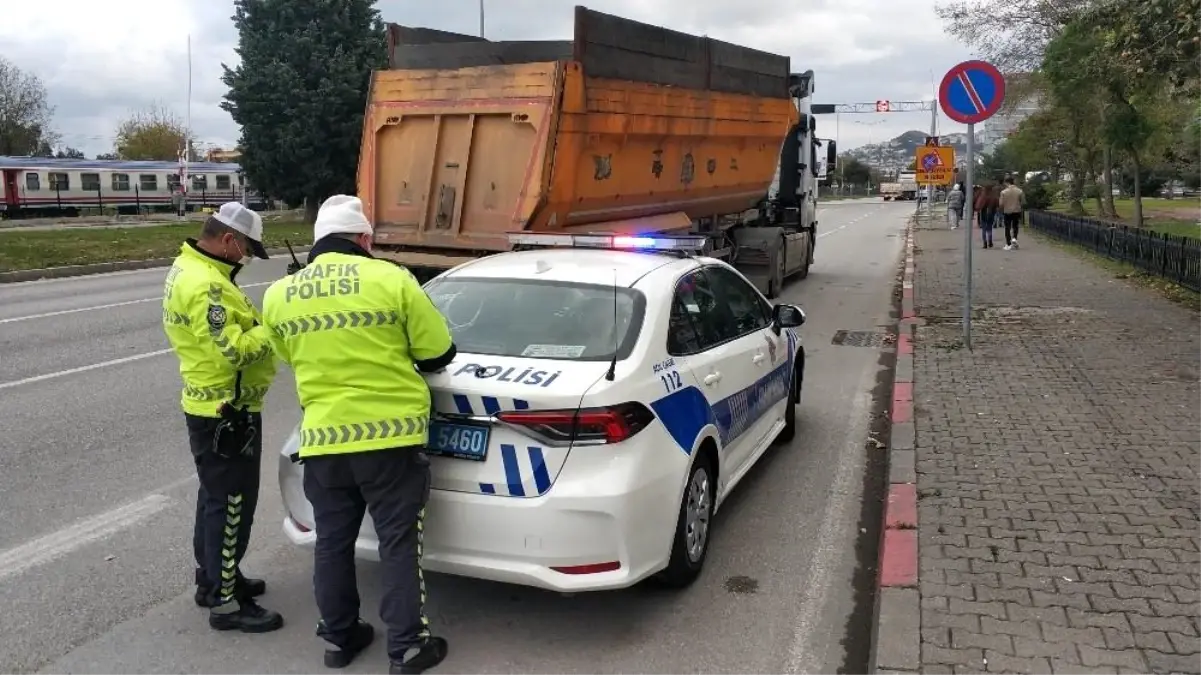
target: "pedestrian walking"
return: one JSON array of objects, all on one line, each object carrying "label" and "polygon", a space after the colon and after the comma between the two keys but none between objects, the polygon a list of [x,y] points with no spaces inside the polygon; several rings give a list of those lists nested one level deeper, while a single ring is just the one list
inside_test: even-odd
[{"label": "pedestrian walking", "polygon": [[978,220],[978,225],[981,229],[984,248],[993,248],[992,233],[995,219],[997,199],[996,186],[977,186],[974,190],[975,194],[974,205]]},{"label": "pedestrian walking", "polygon": [[256,633],[276,630],[284,624],[281,614],[262,608],[253,599],[267,590],[263,580],[244,577],[239,566],[247,548],[257,505],[261,470],[263,400],[276,373],[268,330],[260,324],[261,315],[235,281],[238,272],[255,257],[266,259],[260,215],[236,202],[225,203],[204,222],[199,238],[186,240],[165,279],[162,320],[167,339],[179,360],[183,386],[181,403],[199,481],[193,539],[197,604],[210,609],[209,624],[214,629]]},{"label": "pedestrian walking", "polygon": [[420,373],[443,370],[457,354],[447,324],[411,273],[398,265],[371,256],[373,230],[357,197],[336,194],[325,201],[318,211],[307,267],[271,285],[264,296],[264,322],[273,332],[273,347],[294,372],[302,412],[299,458],[304,464],[304,491],[313,508],[316,530],[314,589],[320,617],[317,634],[332,645],[325,655],[326,667],[345,667],[374,640],[374,628],[361,618],[353,551],[365,511],[370,513],[378,538],[384,588],[379,613],[387,626],[390,673],[420,673],[441,663],[448,651],[447,640],[432,635],[424,608],[426,596],[421,560],[425,509],[431,489],[430,462],[425,452],[431,393]]},{"label": "pedestrian walking", "polygon": [[1013,177],[1006,177],[1005,182],[1006,186],[999,196],[999,206],[1004,222],[1006,242],[1005,251],[1019,249],[1017,237],[1020,223],[1022,219],[1026,204],[1024,192],[1016,186]]},{"label": "pedestrian walking", "polygon": [[948,212],[951,228],[953,230],[958,228],[962,219],[965,195],[960,188],[959,184],[955,184],[947,197]]}]

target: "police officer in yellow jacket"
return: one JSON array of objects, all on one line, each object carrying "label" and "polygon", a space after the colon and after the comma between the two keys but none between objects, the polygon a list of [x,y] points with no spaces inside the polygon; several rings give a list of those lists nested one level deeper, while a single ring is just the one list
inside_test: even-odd
[{"label": "police officer in yellow jacket", "polygon": [[199,238],[186,240],[166,277],[162,318],[165,333],[179,361],[183,381],[182,406],[199,483],[193,542],[196,565],[196,604],[210,608],[210,627],[252,633],[274,631],[284,624],[280,614],[261,608],[253,599],[265,592],[265,581],[243,577],[239,565],[247,547],[259,492],[262,442],[261,412],[263,401],[276,370],[267,329],[260,324],[260,314],[234,280],[238,272],[255,257],[268,258],[262,243],[262,221],[258,214],[235,201],[223,205],[205,221]]},{"label": "police officer in yellow jacket", "polygon": [[314,243],[305,268],[273,284],[264,295],[264,322],[271,331],[276,353],[293,368],[303,414],[299,455],[304,467],[304,490],[314,512],[316,536],[314,587],[321,620],[316,633],[332,645],[324,657],[327,667],[346,667],[374,638],[374,628],[359,616],[360,603],[356,585],[354,547],[365,511],[370,513],[378,536],[384,586],[380,614],[388,629],[388,650],[392,673],[420,673],[444,660],[448,647],[445,639],[431,635],[424,607],[426,593],[420,563],[424,512],[430,489],[430,462],[424,452],[430,408],[430,391],[418,371],[433,372],[446,368],[456,354],[447,324],[409,271],[371,255],[372,228],[357,197],[336,194],[321,205],[314,227]]}]

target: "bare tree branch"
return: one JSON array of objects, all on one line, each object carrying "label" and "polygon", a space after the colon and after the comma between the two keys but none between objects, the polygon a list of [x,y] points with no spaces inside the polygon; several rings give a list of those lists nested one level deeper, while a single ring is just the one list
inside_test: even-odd
[{"label": "bare tree branch", "polygon": [[976,51],[983,58],[991,62],[1004,72],[1031,72],[1039,66],[1045,46],[1068,22],[1096,3],[1096,0],[1016,0],[1006,3],[999,3],[992,0],[953,0],[936,6],[936,13],[947,25],[947,32]]},{"label": "bare tree branch", "polygon": [[57,142],[57,135],[50,132],[50,126],[53,109],[49,104],[45,86],[37,76],[23,71],[10,61],[0,55],[0,155],[26,155],[35,153],[41,145],[52,146]]}]

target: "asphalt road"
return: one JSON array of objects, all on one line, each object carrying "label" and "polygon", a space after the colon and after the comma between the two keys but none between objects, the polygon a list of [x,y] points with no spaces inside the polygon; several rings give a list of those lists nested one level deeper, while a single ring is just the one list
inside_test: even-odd
[{"label": "asphalt road", "polygon": [[[289,624],[275,634],[250,636],[214,633],[192,601],[191,521],[196,486],[178,404],[179,380],[159,325],[162,269],[0,286],[0,513],[0,655],[0,672],[302,673],[319,671],[323,643],[313,635],[317,619],[311,591],[311,556],[288,545],[280,530],[282,515],[276,480],[276,449],[299,418],[291,377],[282,371],[268,399],[262,500],[246,571],[269,580],[263,604],[283,612]],[[797,439],[765,456],[720,513],[706,572],[683,593],[642,586],[622,592],[569,596],[437,575],[430,576],[431,619],[452,642],[451,657],[437,672],[830,672],[865,659],[863,639],[869,617],[860,562],[873,565],[875,552],[860,545],[875,523],[860,522],[873,390],[881,369],[877,350],[831,345],[837,330],[880,330],[887,322],[903,224],[913,206],[864,200],[823,204],[816,266],[808,279],[790,284],[782,299],[803,305],[810,317],[802,332],[809,356]],[[258,303],[267,282],[283,274],[283,259],[250,266],[240,280]],[[377,625],[378,567],[362,564],[363,614]],[[349,672],[378,672],[387,661],[380,641]]]}]

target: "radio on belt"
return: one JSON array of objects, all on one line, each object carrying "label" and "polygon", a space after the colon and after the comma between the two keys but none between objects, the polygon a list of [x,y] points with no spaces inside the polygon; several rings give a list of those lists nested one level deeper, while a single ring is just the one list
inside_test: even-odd
[{"label": "radio on belt", "polygon": [[535,233],[508,233],[509,244],[540,246],[652,251],[657,250],[701,253],[707,243],[707,236],[683,235],[678,236],[650,234],[644,235],[577,234]]}]

